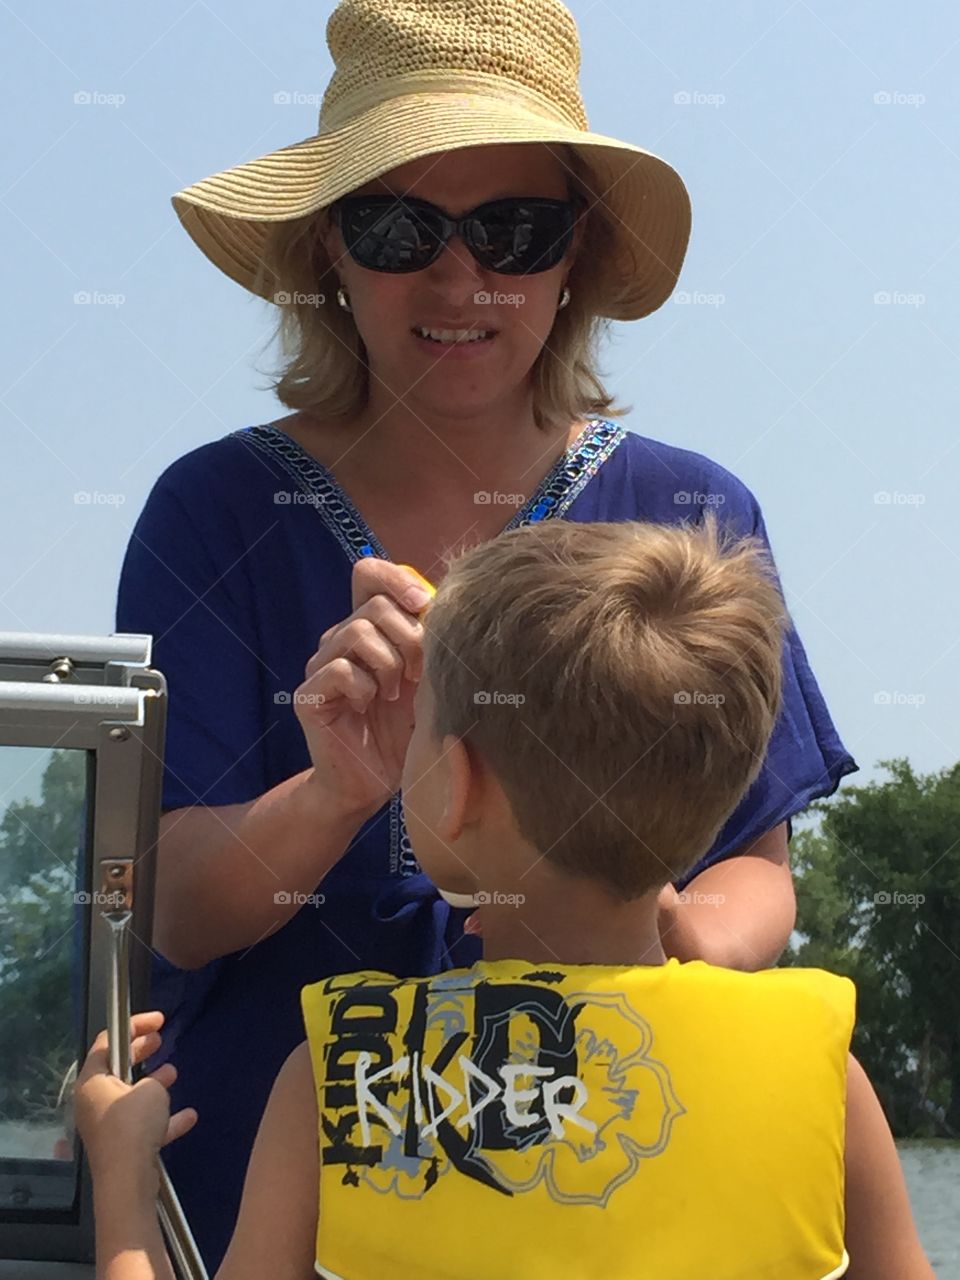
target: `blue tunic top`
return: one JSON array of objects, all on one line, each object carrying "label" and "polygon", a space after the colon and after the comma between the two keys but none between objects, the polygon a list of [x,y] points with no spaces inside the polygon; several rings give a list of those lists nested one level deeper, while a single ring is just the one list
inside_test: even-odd
[{"label": "blue tunic top", "polygon": [[[391,558],[330,471],[276,426],[248,426],[175,460],[157,480],[135,527],[121,571],[116,630],[154,635],[154,663],[168,679],[169,706],[163,790],[163,809],[249,802],[312,763],[291,700],[323,632],[351,614],[351,566],[362,555]],[[299,999],[301,987],[333,973],[375,969],[410,977],[474,963],[482,954],[479,940],[461,931],[468,912],[448,907],[420,871],[406,835],[398,796],[367,821],[317,890],[325,902],[304,905],[284,927],[256,945],[189,973],[155,959],[153,1005],[167,1013],[163,1050],[146,1065],[150,1071],[172,1055],[180,1070],[171,1105],[197,1107],[200,1123],[163,1154],[211,1275],[217,1269],[233,1232],[247,1160],[273,1080],[287,1055],[304,1038]],[[758,501],[740,480],[705,456],[638,436],[611,420],[593,419],[505,529],[555,517],[576,521],[649,520],[666,523],[699,521],[709,505],[723,525],[767,539]],[[791,628],[784,646],[784,703],[762,771],[702,862],[681,883],[830,793],[857,766],[838,738],[796,632]]]}]

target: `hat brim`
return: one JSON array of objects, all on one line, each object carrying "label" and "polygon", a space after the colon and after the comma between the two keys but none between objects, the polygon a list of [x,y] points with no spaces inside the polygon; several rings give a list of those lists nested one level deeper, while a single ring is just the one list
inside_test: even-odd
[{"label": "hat brim", "polygon": [[215,174],[176,193],[171,200],[182,225],[203,253],[222,271],[246,289],[272,302],[273,288],[269,280],[257,282],[265,238],[271,224],[307,216],[402,164],[446,150],[506,143],[570,144],[581,153],[597,181],[590,198],[602,201],[613,215],[617,230],[609,261],[597,266],[611,283],[604,315],[620,320],[639,319],[660,307],[674,290],[689,240],[691,218],[689,197],[681,178],[669,164],[651,152],[613,138],[568,126],[524,110],[516,103],[476,94],[445,93],[416,94],[381,102],[337,130],[321,133]]}]

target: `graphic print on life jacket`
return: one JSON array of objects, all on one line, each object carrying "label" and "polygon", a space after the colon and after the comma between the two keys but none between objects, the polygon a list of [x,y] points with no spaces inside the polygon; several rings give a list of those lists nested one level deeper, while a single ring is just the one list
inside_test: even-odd
[{"label": "graphic print on life jacket", "polygon": [[559,992],[562,972],[534,971],[508,983],[441,975],[427,980],[359,981],[357,975],[332,977],[321,982],[329,1016],[324,1054],[324,1079],[318,1084],[323,1175],[337,1174],[343,1183],[409,1199],[421,1199],[443,1177],[463,1175],[509,1196],[543,1183],[551,1197],[560,1203],[605,1205],[614,1191],[636,1173],[642,1161],[666,1149],[674,1121],[684,1113],[666,1066],[652,1056],[652,1029],[619,991]]}]

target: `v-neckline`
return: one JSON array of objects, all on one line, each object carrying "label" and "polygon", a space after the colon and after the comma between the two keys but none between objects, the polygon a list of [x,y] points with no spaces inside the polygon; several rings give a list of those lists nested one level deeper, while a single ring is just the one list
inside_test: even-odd
[{"label": "v-neckline", "polygon": [[[337,535],[352,560],[371,554],[392,562],[392,558],[347,491],[329,468],[280,427],[273,425],[247,427],[235,434],[273,452],[279,447],[279,458],[305,487],[314,492],[326,490],[325,498],[334,497],[336,502],[322,501],[314,508]],[[623,429],[611,420],[595,417],[590,419],[577,437],[557,458],[528,500],[498,532],[496,536],[527,523],[545,518],[568,505],[625,436]],[[553,493],[567,470],[570,474],[568,483],[556,497]],[[338,519],[338,505],[345,519]],[[271,440],[276,448],[270,450]]]}]

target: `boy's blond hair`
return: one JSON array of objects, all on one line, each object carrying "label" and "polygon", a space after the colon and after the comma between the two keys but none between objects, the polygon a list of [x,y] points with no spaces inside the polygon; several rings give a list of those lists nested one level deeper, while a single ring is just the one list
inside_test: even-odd
[{"label": "boy's blond hair", "polygon": [[783,634],[787,615],[766,547],[758,538],[722,539],[712,512],[701,526],[672,526],[640,522],[578,523],[558,519],[509,531],[448,560],[448,571],[425,617],[424,668],[436,701],[433,730],[438,741],[452,733],[476,751],[504,788],[521,835],[559,868],[600,881],[620,899],[631,899],[680,876],[702,857],[760,769],[780,705]]}]

